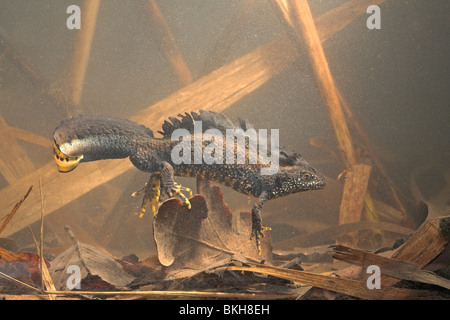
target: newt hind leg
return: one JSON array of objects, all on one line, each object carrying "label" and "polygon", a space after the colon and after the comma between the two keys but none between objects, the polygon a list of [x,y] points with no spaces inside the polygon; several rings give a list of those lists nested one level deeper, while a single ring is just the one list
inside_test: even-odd
[{"label": "newt hind leg", "polygon": [[140,190],[132,194],[133,197],[140,194],[144,194],[144,196],[141,207],[141,212],[140,217],[142,217],[145,212],[148,201],[150,201],[150,203],[153,215],[156,215],[163,198],[166,196],[170,198],[177,196],[183,200],[184,204],[188,205],[188,209],[191,209],[191,205],[187,197],[182,193],[185,192],[189,193],[189,197],[193,195],[191,189],[184,187],[174,181],[173,176],[173,168],[168,162],[162,162],[160,166],[160,171],[151,175],[147,184]]},{"label": "newt hind leg", "polygon": [[154,216],[156,214],[159,207],[160,201],[160,194],[161,194],[160,190],[161,178],[160,174],[152,174],[149,179],[149,181],[145,184],[143,188],[133,193],[132,196],[134,197],[141,194],[144,194],[142,201],[140,215],[141,218],[143,216],[146,210],[147,203],[150,201],[151,209]]}]

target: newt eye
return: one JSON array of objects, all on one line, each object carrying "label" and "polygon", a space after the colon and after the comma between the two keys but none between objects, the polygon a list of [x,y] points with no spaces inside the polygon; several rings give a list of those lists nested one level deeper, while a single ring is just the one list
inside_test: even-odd
[{"label": "newt eye", "polygon": [[308,182],[312,180],[313,176],[311,173],[307,172],[303,172],[301,175],[301,179],[304,181]]}]

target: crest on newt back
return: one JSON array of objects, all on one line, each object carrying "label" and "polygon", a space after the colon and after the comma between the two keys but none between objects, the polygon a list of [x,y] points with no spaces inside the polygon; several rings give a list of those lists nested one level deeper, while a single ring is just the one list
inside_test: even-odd
[{"label": "crest on newt back", "polygon": [[[223,172],[218,177],[212,173],[205,176],[206,179],[215,181],[231,187],[240,192],[255,196],[259,196],[263,190],[259,187],[264,184],[267,190],[269,199],[308,190],[322,189],[325,185],[325,180],[320,172],[307,163],[300,154],[293,152],[288,152],[281,150],[277,152],[279,168],[278,172],[263,177],[259,174],[251,184],[244,184],[242,178],[245,180],[245,176],[237,176],[235,172],[247,171],[256,172],[263,165],[259,164],[255,165],[251,165],[247,162],[252,152],[258,153],[255,158],[262,154],[255,150],[250,150],[249,143],[250,139],[246,140],[246,144],[238,153],[246,153],[246,159],[247,163],[243,165],[236,165],[231,170],[227,170],[218,165],[213,165],[209,168],[205,168],[205,172]],[[234,129],[238,141],[241,135],[244,139],[252,135],[247,133],[253,129],[248,120],[238,119],[235,123],[228,119],[225,115],[211,111],[200,110],[200,113],[193,112],[178,115],[178,118],[173,117],[169,117],[169,120],[165,120],[162,126],[162,131],[157,131],[162,135],[164,139],[170,139],[178,129],[184,129],[193,135],[195,132],[195,126],[196,122],[202,121],[202,132],[212,129],[220,130],[225,137],[228,129]],[[274,141],[266,141],[269,146]],[[267,146],[266,151],[272,149]],[[249,174],[249,172],[241,172],[244,174]],[[266,142],[262,140],[262,145]],[[193,171],[188,168],[187,171]],[[223,149],[227,148],[223,145]]]}]

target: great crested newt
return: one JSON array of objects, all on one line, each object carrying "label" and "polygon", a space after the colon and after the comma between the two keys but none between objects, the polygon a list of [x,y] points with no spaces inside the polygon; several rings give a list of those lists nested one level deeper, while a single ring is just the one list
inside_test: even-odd
[{"label": "great crested newt", "polygon": [[[163,197],[179,196],[190,209],[189,199],[182,192],[187,192],[191,195],[191,190],[182,186],[174,181],[174,176],[192,177],[216,182],[229,187],[241,193],[258,198],[252,209],[252,232],[249,240],[255,239],[260,253],[260,237],[264,236],[263,231],[270,229],[262,226],[261,209],[264,203],[268,200],[304,191],[322,189],[325,185],[325,178],[298,154],[279,150],[278,157],[278,169],[272,174],[262,174],[262,169],[269,165],[260,161],[252,162],[250,160],[254,151],[247,139],[244,144],[237,145],[236,138],[233,143],[234,160],[243,155],[244,162],[230,161],[207,163],[173,161],[173,151],[180,143],[179,139],[172,139],[172,135],[178,129],[183,129],[183,132],[192,134],[191,139],[195,140],[197,133],[195,129],[196,122],[202,121],[202,134],[209,129],[215,129],[225,135],[228,129],[234,129],[238,138],[252,128],[247,121],[240,120],[235,124],[222,114],[211,111],[202,110],[198,113],[193,112],[178,115],[178,118],[171,117],[162,124],[161,137],[155,137],[153,131],[141,124],[128,120],[102,116],[79,115],[63,120],[56,128],[54,134],[54,156],[60,172],[69,172],[76,168],[79,163],[107,159],[129,158],[133,165],[143,171],[151,173],[149,181],[144,188],[133,195],[144,193],[141,214],[145,212],[146,203],[150,201],[153,214],[157,213],[157,208]],[[215,148],[215,159],[226,159],[226,146],[223,140],[219,142],[215,140],[207,142],[201,140],[200,149],[191,146],[196,143],[188,144],[191,154],[182,154],[188,159],[199,158],[198,152],[211,150],[211,143]]]}]

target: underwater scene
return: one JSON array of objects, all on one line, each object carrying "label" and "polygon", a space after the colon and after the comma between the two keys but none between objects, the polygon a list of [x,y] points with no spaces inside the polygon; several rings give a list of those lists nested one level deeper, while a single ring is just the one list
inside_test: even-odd
[{"label": "underwater scene", "polygon": [[[450,108],[450,2],[441,0],[422,1],[410,0],[182,0],[110,0],[0,1],[0,298],[7,300],[89,299],[176,300],[448,300],[450,296]],[[248,302],[239,309],[216,309],[218,314],[275,314],[277,309],[268,302],[263,305]],[[187,305],[170,310],[176,314],[207,315],[208,310]]]}]

